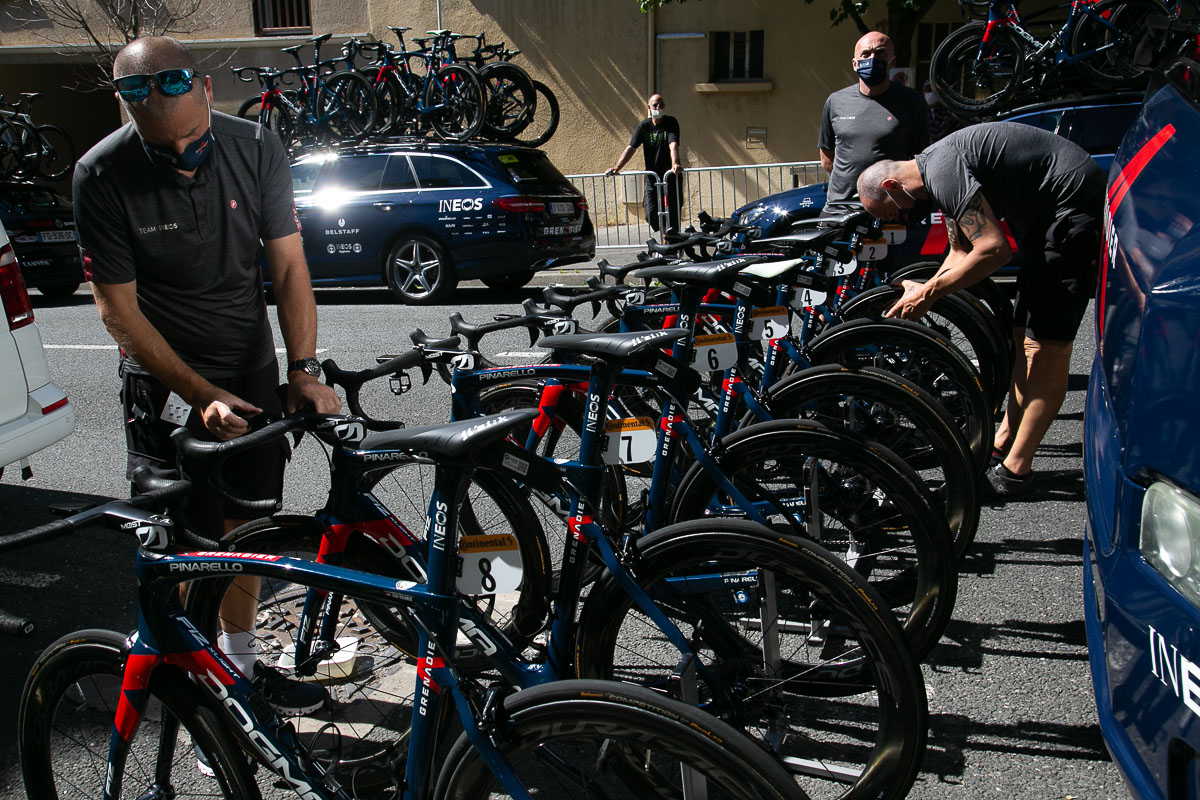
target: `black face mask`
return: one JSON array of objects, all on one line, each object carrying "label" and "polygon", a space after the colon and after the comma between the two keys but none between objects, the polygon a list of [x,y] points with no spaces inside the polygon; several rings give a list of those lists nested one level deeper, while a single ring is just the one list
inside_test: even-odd
[{"label": "black face mask", "polygon": [[176,153],[172,149],[142,141],[143,147],[154,164],[161,168],[172,168],[187,172],[194,172],[205,161],[211,150],[215,141],[210,127],[205,133],[185,147],[183,153]]},{"label": "black face mask", "polygon": [[877,86],[887,80],[888,61],[883,59],[869,58],[862,58],[855,61],[856,72],[861,80],[869,87]]}]

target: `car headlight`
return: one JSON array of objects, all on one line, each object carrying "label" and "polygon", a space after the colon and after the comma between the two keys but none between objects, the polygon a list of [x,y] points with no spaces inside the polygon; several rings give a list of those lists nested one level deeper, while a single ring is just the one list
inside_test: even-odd
[{"label": "car headlight", "polygon": [[1200,607],[1200,500],[1168,483],[1159,481],[1150,486],[1144,497],[1141,517],[1140,546],[1141,553],[1151,565],[1193,604]]},{"label": "car headlight", "polygon": [[769,209],[765,206],[759,206],[749,211],[738,220],[739,224],[748,225],[754,224],[766,214]]}]

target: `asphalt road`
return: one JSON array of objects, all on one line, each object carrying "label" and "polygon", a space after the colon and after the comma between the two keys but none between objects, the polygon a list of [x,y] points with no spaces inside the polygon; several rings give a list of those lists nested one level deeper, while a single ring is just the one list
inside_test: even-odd
[{"label": "asphalt road", "polygon": [[[1074,356],[1068,398],[1037,457],[1040,491],[1036,500],[985,509],[977,541],[962,565],[955,621],[924,667],[931,710],[929,748],[912,798],[1121,798],[1128,794],[1103,745],[1096,722],[1081,612],[1081,560],[1084,514],[1081,456],[1082,413],[1092,349],[1089,317]],[[117,496],[125,493],[123,437],[117,394],[117,355],[85,290],[66,302],[50,304],[34,294],[37,322],[46,343],[52,374],[77,407],[77,430],[71,437],[33,457],[34,479],[22,483],[15,468],[0,478],[0,536],[52,520],[48,506],[78,497]],[[39,627],[31,639],[4,641],[0,670],[0,797],[23,797],[15,744],[16,711],[23,681],[39,651],[67,632],[88,627],[129,630],[135,622],[131,540],[99,528],[2,557],[0,564],[0,607],[33,616]],[[504,293],[466,285],[448,307],[418,309],[396,305],[386,290],[320,290],[320,355],[356,369],[372,364],[376,355],[405,347],[408,331],[418,326],[435,335],[447,332],[446,316],[456,309],[475,322],[512,307],[534,290]],[[286,505],[308,511],[322,504],[328,479],[318,453],[302,445],[287,476]],[[396,399],[380,393],[370,401],[398,409],[412,425],[446,420],[447,393],[440,383],[421,388],[418,379],[411,395]],[[516,336],[490,344],[498,352],[529,352],[529,342]]]}]

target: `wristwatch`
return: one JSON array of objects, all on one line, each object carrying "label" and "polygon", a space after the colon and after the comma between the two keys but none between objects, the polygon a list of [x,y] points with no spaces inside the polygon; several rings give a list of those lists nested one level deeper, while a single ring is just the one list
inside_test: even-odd
[{"label": "wristwatch", "polygon": [[288,366],[288,373],[296,371],[304,372],[313,377],[318,377],[321,373],[320,363],[313,356],[290,362]]}]

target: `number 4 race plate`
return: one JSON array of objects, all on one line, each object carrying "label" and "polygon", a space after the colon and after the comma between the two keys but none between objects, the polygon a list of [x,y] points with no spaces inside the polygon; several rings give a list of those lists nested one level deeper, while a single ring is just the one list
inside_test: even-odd
[{"label": "number 4 race plate", "polygon": [[520,585],[522,574],[522,565],[517,539],[511,534],[463,535],[458,541],[459,563],[459,573],[456,583],[458,590],[466,595],[497,594],[516,591]]},{"label": "number 4 race plate", "polygon": [[657,436],[652,418],[647,417],[608,420],[605,425],[606,443],[604,454],[604,463],[611,464],[642,463],[653,460],[657,446]]}]

